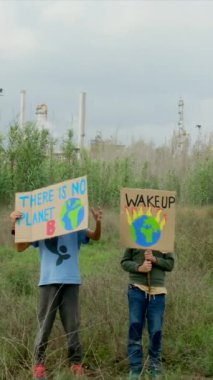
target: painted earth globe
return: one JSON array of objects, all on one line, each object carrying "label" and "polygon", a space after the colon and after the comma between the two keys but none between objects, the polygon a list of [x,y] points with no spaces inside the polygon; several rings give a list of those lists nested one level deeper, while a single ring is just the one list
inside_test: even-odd
[{"label": "painted earth globe", "polygon": [[156,220],[156,219],[151,216],[143,215],[144,216],[138,218],[132,222],[131,229],[131,234],[133,241],[137,243],[138,245],[148,247],[153,245],[157,243],[160,238],[161,234],[161,232],[159,224]]},{"label": "painted earth globe", "polygon": [[64,204],[61,209],[60,216],[62,225],[64,229],[68,230],[72,230],[77,228],[82,222],[84,218],[85,213],[85,209],[82,200],[78,198],[69,198]]}]

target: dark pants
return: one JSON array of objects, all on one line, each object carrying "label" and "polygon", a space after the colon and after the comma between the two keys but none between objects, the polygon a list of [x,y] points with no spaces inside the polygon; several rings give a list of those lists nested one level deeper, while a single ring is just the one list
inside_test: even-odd
[{"label": "dark pants", "polygon": [[80,319],[79,306],[79,285],[71,284],[66,285],[60,284],[44,285],[40,287],[40,305],[38,317],[39,323],[39,331],[36,338],[35,347],[35,359],[36,363],[43,363],[45,359],[45,352],[47,347],[48,341],[57,312],[59,310],[60,317],[66,334],[68,346],[68,356],[70,363],[80,363],[82,358],[82,351],[79,336]]},{"label": "dark pants", "polygon": [[163,319],[165,307],[165,295],[163,294],[154,296],[150,296],[133,285],[129,285],[128,293],[129,309],[129,326],[128,349],[128,353],[132,372],[139,374],[143,367],[143,357],[142,334],[146,319],[147,319],[149,338],[149,347],[150,369],[159,367],[161,358],[160,360],[162,337],[162,333]]}]

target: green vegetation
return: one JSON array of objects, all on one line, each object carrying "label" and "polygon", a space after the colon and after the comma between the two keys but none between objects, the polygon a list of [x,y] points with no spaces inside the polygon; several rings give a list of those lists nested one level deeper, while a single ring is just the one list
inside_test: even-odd
[{"label": "green vegetation", "polygon": [[[101,242],[93,243],[81,250],[81,265],[84,282],[81,291],[82,316],[81,333],[85,352],[84,363],[87,368],[88,378],[104,380],[125,379],[128,368],[128,361],[126,352],[128,321],[126,292],[128,277],[121,269],[119,264],[122,253],[119,243],[119,208],[120,188],[125,187],[132,187],[176,190],[179,206],[177,217],[176,240],[176,253],[177,257],[175,270],[168,276],[168,296],[163,357],[165,370],[165,380],[180,380],[213,378],[212,354],[212,296],[211,287],[213,211],[213,166],[211,142],[201,142],[190,148],[187,144],[182,151],[174,149],[176,143],[158,148],[140,141],[124,149],[119,158],[109,154],[108,160],[103,160],[100,146],[94,156],[86,150],[78,161],[71,129],[63,140],[60,149],[63,155],[60,161],[56,153],[59,142],[52,137],[49,131],[39,130],[33,124],[28,124],[22,129],[17,125],[11,125],[8,136],[0,136],[0,196],[1,214],[0,249],[0,322],[0,380],[30,380],[31,376],[33,344],[37,328],[37,316],[39,262],[37,253],[33,248],[21,253],[15,252],[12,243],[9,218],[10,210],[14,208],[14,192],[27,191],[87,174],[88,178],[89,200],[91,206],[101,206],[104,210],[103,234]],[[47,363],[49,375],[48,380],[66,380],[71,378],[66,369],[66,341],[59,319],[57,319],[48,349]]]},{"label": "green vegetation", "polygon": [[[166,380],[213,378],[212,355],[212,294],[211,287],[213,211],[211,207],[201,209],[179,208],[177,214],[176,255],[176,263],[175,270],[167,276],[168,293],[164,337],[164,345],[163,356]],[[88,378],[109,380],[114,379],[125,379],[128,368],[128,362],[126,350],[128,322],[127,297],[126,298],[128,276],[120,267],[120,261],[122,250],[118,244],[118,227],[119,215],[112,211],[105,211],[103,226],[103,239],[99,242],[93,242],[89,245],[82,248],[81,255],[81,269],[83,280],[83,285],[81,291],[81,312],[82,316],[81,333],[84,349],[84,363],[87,368]],[[39,261],[37,251],[33,248],[18,254],[9,243],[0,249],[1,272],[0,283],[1,294],[0,315],[0,379],[11,380],[31,380],[31,375],[33,344],[37,327],[36,317],[38,301],[38,290],[37,286],[39,271]],[[47,354],[47,363],[50,380],[66,380],[70,379],[66,366],[66,339],[58,317],[51,336]],[[147,334],[145,340],[147,346]]]},{"label": "green vegetation", "polygon": [[[108,160],[103,160],[101,153],[84,151],[81,160],[77,160],[72,130],[68,130],[67,136],[63,139],[60,147],[60,141],[56,141],[48,130],[38,130],[35,125],[28,123],[22,129],[17,125],[11,126],[8,135],[0,138],[0,204],[13,205],[15,192],[26,191],[42,187],[68,179],[88,175],[89,196],[91,205],[99,205],[110,208],[119,208],[120,188],[126,187],[151,188],[173,190],[177,192],[178,201],[183,205],[201,205],[212,204],[213,200],[213,172],[212,145],[211,140],[200,143],[199,148],[196,144],[189,149],[188,145],[175,150],[173,144],[156,148],[151,144],[145,144],[142,140],[123,149],[119,157],[111,154],[110,145],[108,147],[109,151]],[[63,155],[59,161],[57,153],[58,149]]]}]

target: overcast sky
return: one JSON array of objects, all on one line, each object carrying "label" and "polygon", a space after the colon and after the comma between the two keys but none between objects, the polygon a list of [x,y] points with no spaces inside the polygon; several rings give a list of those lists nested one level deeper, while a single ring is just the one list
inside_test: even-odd
[{"label": "overcast sky", "polygon": [[0,0],[0,88],[4,88],[4,96],[0,96],[0,131],[5,132],[10,124],[20,112],[20,89],[27,89],[27,120],[35,120],[35,109],[38,104],[47,103],[49,112],[48,116],[52,131],[59,136],[72,126],[77,137],[79,93],[83,91],[87,93],[86,139],[87,143],[101,130],[103,138],[116,137],[120,142],[125,143],[142,139],[160,144],[168,141],[177,125],[178,119],[178,102],[181,96],[184,102],[184,126],[195,139],[198,132],[196,124],[202,125],[202,134],[208,135],[213,129],[213,1],[197,0],[180,1],[106,0],[53,1],[23,0]]}]

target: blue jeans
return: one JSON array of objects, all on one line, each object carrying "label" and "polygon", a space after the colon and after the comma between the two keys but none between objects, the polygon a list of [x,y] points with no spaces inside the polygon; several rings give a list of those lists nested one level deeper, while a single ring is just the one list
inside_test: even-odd
[{"label": "blue jeans", "polygon": [[157,368],[160,364],[161,359],[160,357],[161,353],[162,335],[163,320],[165,307],[165,295],[162,294],[154,296],[150,296],[138,288],[132,285],[129,285],[128,290],[129,314],[129,325],[128,348],[128,354],[130,363],[131,371],[138,374],[142,371],[143,365],[143,357],[142,334],[146,318],[147,322],[149,337],[149,347],[150,369]]}]

